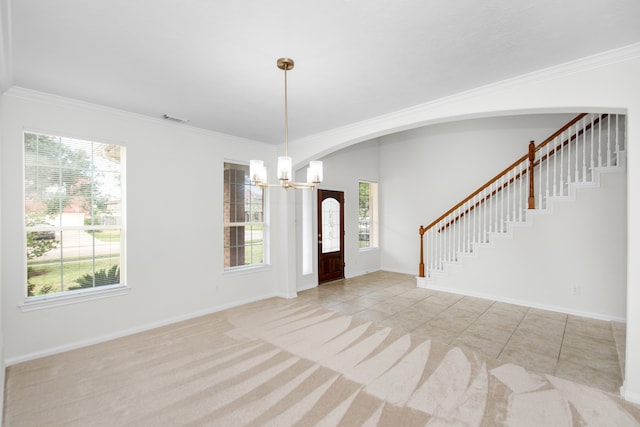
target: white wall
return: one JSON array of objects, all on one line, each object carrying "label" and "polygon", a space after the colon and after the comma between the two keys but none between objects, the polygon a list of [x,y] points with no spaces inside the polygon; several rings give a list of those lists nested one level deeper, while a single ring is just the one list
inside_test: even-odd
[{"label": "white wall", "polygon": [[[302,163],[321,155],[393,132],[416,128],[425,125],[468,118],[539,112],[595,112],[606,111],[627,114],[628,146],[627,161],[628,203],[627,252],[628,260],[640,260],[640,225],[632,219],[640,217],[640,151],[640,78],[640,43],[545,70],[483,87],[443,99],[299,140],[290,145],[290,155]],[[626,373],[623,395],[628,399],[640,403],[640,339],[640,311],[636,308],[640,297],[640,262],[627,262],[627,316]],[[420,226],[421,219],[414,226]]]},{"label": "white wall", "polygon": [[[0,273],[0,384],[4,385],[0,391],[0,413],[3,413],[5,374],[4,338],[4,331],[3,302],[4,299],[2,294],[3,284],[3,275]],[[2,236],[2,199],[0,196],[0,243],[4,240]],[[0,130],[4,127],[3,122],[3,103],[0,101]],[[2,254],[2,245],[0,245],[0,272],[4,271],[3,267],[4,261]],[[0,131],[0,166],[2,163],[2,134]],[[0,190],[2,187],[2,176],[0,173]]]},{"label": "white wall", "polygon": [[[273,239],[278,262],[268,271],[226,278],[215,260],[222,259],[222,248],[208,242],[222,242],[221,209],[222,156],[235,160],[248,160],[244,153],[251,152],[251,156],[273,159],[276,153],[262,144],[233,144],[234,140],[220,135],[193,132],[147,120],[67,103],[29,100],[6,94],[2,96],[3,105],[2,152],[2,205],[3,268],[2,275],[5,354],[9,362],[33,355],[150,325],[277,292],[288,296],[295,291],[296,268],[288,260],[297,260],[294,197],[271,191],[273,232],[284,235],[284,243]],[[22,224],[21,135],[22,127],[121,143],[129,149],[129,277],[133,289],[128,296],[114,298],[35,312],[23,313],[16,307],[22,299],[25,279]],[[538,112],[612,111],[628,115],[628,259],[640,259],[640,228],[631,220],[640,216],[640,124],[640,45],[633,46],[475,90],[290,143],[290,155],[301,165],[314,158],[324,156],[337,150],[393,132],[416,128],[424,125],[469,118]],[[640,264],[629,262],[627,266],[627,341],[625,397],[640,403],[640,330],[640,312],[636,306],[640,298]],[[153,197],[162,193],[160,188],[146,188],[158,181],[169,190],[179,190],[178,203],[191,204],[202,217],[194,217],[172,206],[165,211]],[[158,236],[158,227],[167,224],[182,229],[182,233],[167,231],[176,244],[168,244],[166,236]],[[182,163],[177,168],[149,167],[153,162],[173,166],[175,158]],[[205,265],[209,276],[200,273],[198,267]],[[203,233],[207,243],[193,239]],[[166,267],[169,260],[176,268]],[[157,273],[161,266],[166,274]],[[381,190],[381,203],[386,203]],[[152,152],[147,158],[141,153]]]},{"label": "white wall", "polygon": [[[87,343],[275,294],[288,294],[287,271],[274,258],[272,267],[250,273],[223,275],[223,211],[222,204],[223,164],[225,160],[248,161],[249,155],[273,160],[275,149],[266,144],[248,142],[155,119],[145,118],[90,105],[14,89],[2,96],[2,242],[2,309],[5,326],[4,342],[7,364]],[[121,144],[126,147],[127,201],[127,282],[132,289],[128,295],[27,312],[20,309],[25,293],[25,256],[23,230],[22,133],[24,129]],[[279,215],[270,215],[273,220],[271,227],[273,233],[281,233],[284,226]],[[272,206],[279,205],[280,195],[270,194]]]},{"label": "white wall", "polygon": [[427,287],[508,302],[606,320],[626,321],[626,196],[626,175],[623,170],[600,173],[599,186],[575,188],[575,200],[570,201],[559,199],[552,201],[552,212],[530,211],[528,224],[513,227],[511,236],[492,237],[493,246],[475,248],[473,256],[462,256],[459,263],[448,269],[448,274],[436,276]]},{"label": "white wall", "polygon": [[528,152],[529,140],[541,142],[560,128],[576,115],[568,114],[547,114],[498,117],[468,120],[440,124],[398,133],[380,138],[381,215],[384,219],[381,231],[382,245],[382,269],[418,275],[419,234],[418,229],[420,225],[426,226],[479,187]]},{"label": "white wall", "polygon": [[[319,185],[320,189],[344,191],[345,237],[344,242],[345,260],[345,277],[352,277],[380,270],[380,248],[374,249],[360,250],[358,236],[359,181],[379,182],[379,153],[378,142],[373,140],[346,148],[322,158],[324,170],[324,181]],[[314,230],[312,242],[314,273],[307,276],[298,275],[298,290],[307,289],[317,285],[317,190],[311,194]],[[298,219],[301,214],[301,194],[295,194],[300,201],[298,208]],[[298,236],[303,232],[298,220]],[[299,261],[302,250],[297,252]],[[297,237],[298,243],[302,244],[301,238]],[[302,170],[299,175],[302,179]]]}]

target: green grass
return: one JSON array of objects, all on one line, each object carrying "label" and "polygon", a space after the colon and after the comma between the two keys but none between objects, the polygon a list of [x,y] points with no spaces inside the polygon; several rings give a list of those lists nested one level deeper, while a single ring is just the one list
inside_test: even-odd
[{"label": "green grass", "polygon": [[106,242],[120,242],[120,230],[96,230],[93,234],[95,238],[101,241]]},{"label": "green grass", "polygon": [[[33,295],[39,295],[43,287],[51,287],[51,293],[67,291],[69,287],[79,286],[75,281],[86,274],[94,275],[92,259],[84,260],[72,260],[66,259],[62,266],[60,262],[44,263],[30,263],[29,266],[30,273],[29,274],[28,283],[34,285]],[[116,258],[96,260],[95,267],[97,272],[102,269],[108,270],[113,264],[119,264],[119,256],[114,257]],[[64,277],[60,278],[63,271]]]},{"label": "green grass", "polygon": [[263,251],[263,245],[257,245],[253,246],[248,243],[250,242],[245,242],[245,266],[254,263],[260,263],[264,262]]}]

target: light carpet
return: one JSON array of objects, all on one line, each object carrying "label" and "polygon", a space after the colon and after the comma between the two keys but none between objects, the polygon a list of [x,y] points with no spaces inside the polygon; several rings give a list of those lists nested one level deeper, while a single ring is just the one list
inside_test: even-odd
[{"label": "light carpet", "polygon": [[433,340],[428,340],[300,301],[274,298],[77,350],[11,366],[6,374],[4,426],[19,426],[389,426],[640,426],[640,407],[609,393],[548,375],[541,375]]}]

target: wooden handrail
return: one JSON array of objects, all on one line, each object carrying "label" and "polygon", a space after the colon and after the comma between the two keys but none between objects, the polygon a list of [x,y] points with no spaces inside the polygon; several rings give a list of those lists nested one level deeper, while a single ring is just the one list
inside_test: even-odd
[{"label": "wooden handrail", "polygon": [[[519,179],[528,173],[528,169],[524,169],[522,172],[515,175],[502,185],[476,202],[466,210],[460,214],[437,229],[438,233],[444,230],[453,224],[457,221],[473,211],[476,208],[485,203],[504,189],[505,189],[515,181]],[[424,227],[424,231],[426,232],[428,228]]]},{"label": "wooden handrail", "polygon": [[510,171],[514,168],[520,163],[528,158],[528,154],[526,154],[497,175],[475,191],[470,195],[450,209],[426,227],[424,227],[426,231],[432,228],[442,220],[470,200]]},{"label": "wooden handrail", "polygon": [[581,113],[573,119],[541,143],[536,147],[536,151],[538,151],[554,140],[554,139],[576,123],[581,119],[587,115],[587,113]]},{"label": "wooden handrail", "polygon": [[[576,134],[571,136],[553,149],[549,151],[548,155],[546,154],[540,157],[540,159],[535,162],[536,166],[546,160],[557,152],[572,141],[582,135],[600,122],[600,121],[608,116],[608,114],[602,114],[594,119],[592,123],[587,124],[584,128],[579,130]],[[557,131],[554,135],[546,140],[537,147],[536,150],[537,151],[548,144],[552,140],[556,137],[562,133]],[[585,113],[580,116],[584,117]]]},{"label": "wooden handrail", "polygon": [[[500,179],[517,166],[529,158],[529,152],[518,159],[502,171],[464,199],[427,226],[425,227],[420,227],[425,229],[425,232],[432,228],[445,218],[462,206],[467,202]],[[581,113],[536,147],[536,151],[545,146],[585,116],[588,113]],[[489,196],[484,199],[488,199],[491,197]],[[527,173],[524,170],[522,174]],[[509,181],[512,182],[513,178]]]},{"label": "wooden handrail", "polygon": [[[525,169],[510,179],[504,184],[484,197],[454,218],[438,228],[438,233],[444,230],[454,223],[473,211],[482,204],[485,203],[494,196],[510,185],[515,181],[525,175],[529,171]],[[546,154],[542,155],[539,159],[534,161],[534,166],[537,166],[555,154],[561,149],[590,129],[603,119],[609,114],[602,114],[584,127],[585,128],[579,130],[577,134],[572,135],[556,147],[551,150]],[[545,146],[552,141],[558,136],[562,134],[564,130],[576,123],[577,119],[580,119],[586,115],[586,113],[582,113],[575,119],[566,124],[564,128],[555,133],[537,146],[536,151]],[[448,214],[444,214],[437,222],[444,218]],[[431,227],[423,227],[425,232]],[[526,160],[521,158],[518,162]],[[461,203],[463,205],[469,198]],[[472,197],[478,193],[477,192],[472,195]],[[457,208],[454,208],[450,213]]]},{"label": "wooden handrail", "polygon": [[536,153],[544,147],[553,141],[564,132],[588,114],[582,113],[578,115],[541,143],[536,146],[534,141],[530,141],[528,153],[518,159],[498,174],[450,209],[426,227],[421,225],[419,229],[420,239],[420,252],[419,277],[424,277],[424,262],[423,237],[426,232],[435,226],[448,216],[503,177],[524,161],[529,160],[529,167],[521,172],[468,208],[453,219],[440,227],[439,232],[447,228],[482,204],[515,181],[529,172],[529,190],[528,209],[535,209],[534,182],[534,167],[540,164],[552,155],[554,155],[558,149],[568,144],[573,140],[599,122],[601,118],[607,115],[602,115],[579,131],[574,135],[568,137],[566,141],[561,142],[560,147],[555,147],[550,151],[536,160]]}]

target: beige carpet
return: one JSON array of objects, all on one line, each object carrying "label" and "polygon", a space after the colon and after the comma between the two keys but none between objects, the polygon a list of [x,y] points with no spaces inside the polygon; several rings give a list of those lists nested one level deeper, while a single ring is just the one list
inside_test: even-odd
[{"label": "beige carpet", "polygon": [[531,373],[515,365],[505,364],[431,340],[427,340],[296,300],[271,299],[93,346],[9,367],[6,376],[4,426],[204,426],[209,425],[232,426],[502,426],[640,426],[640,408],[608,393],[551,376]]}]

